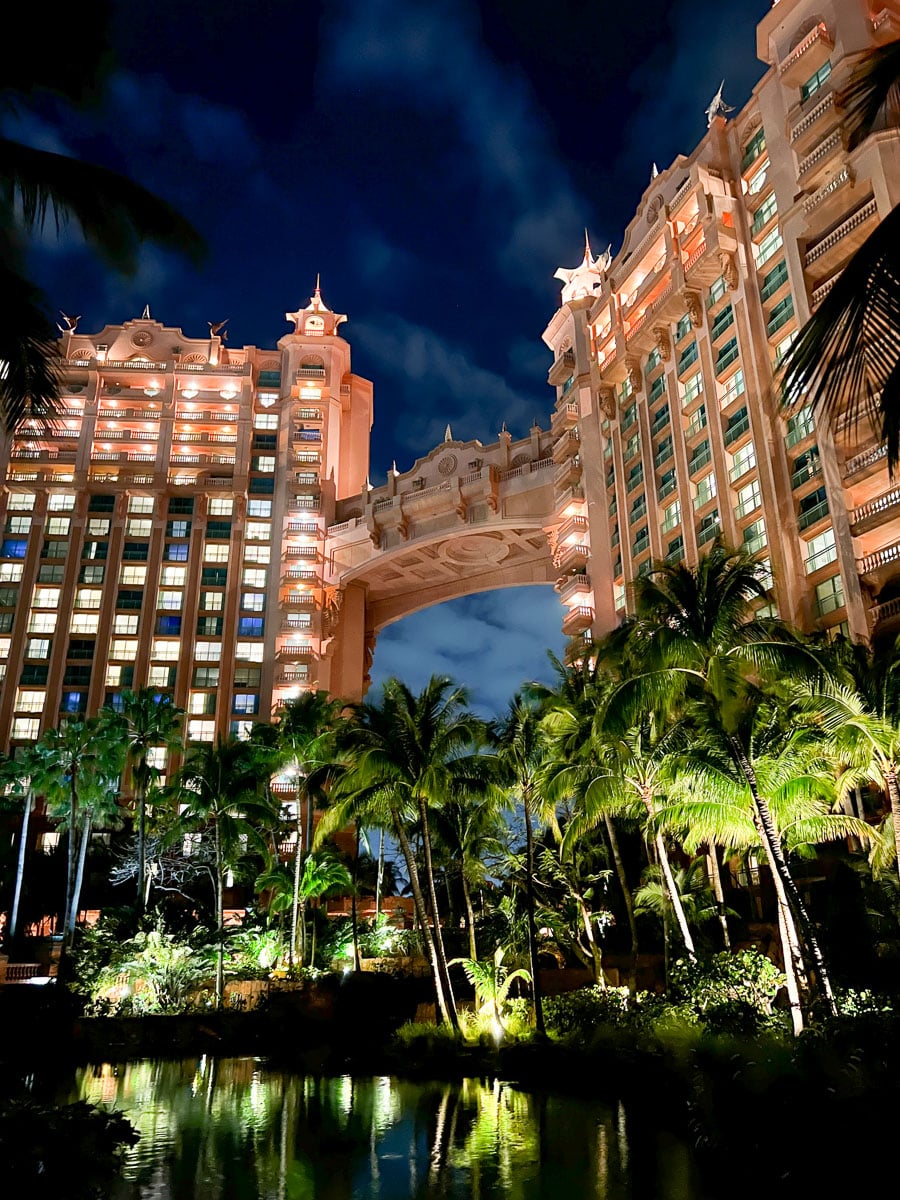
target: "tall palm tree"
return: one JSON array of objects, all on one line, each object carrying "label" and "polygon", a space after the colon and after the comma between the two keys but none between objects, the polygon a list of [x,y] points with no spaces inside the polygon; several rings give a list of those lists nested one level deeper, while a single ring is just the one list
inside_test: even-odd
[{"label": "tall palm tree", "polygon": [[256,755],[250,742],[219,738],[215,743],[197,745],[192,749],[178,775],[176,792],[183,811],[172,836],[197,835],[211,839],[213,852],[215,897],[214,902],[218,944],[216,976],[216,1003],[221,1006],[224,991],[224,895],[226,874],[235,867],[251,844],[263,855],[267,848],[266,833],[277,821],[277,814],[263,792]]},{"label": "tall palm tree", "polygon": [[23,806],[16,858],[16,869],[7,935],[10,940],[15,939],[18,931],[18,918],[23,888],[30,819],[34,808],[34,791],[32,779],[39,769],[33,748],[29,748],[15,759],[3,757],[0,767],[0,784],[6,796]]},{"label": "tall palm tree", "polygon": [[[845,410],[854,424],[870,417],[878,426],[886,444],[890,471],[900,462],[900,207],[893,208],[852,257],[814,315],[808,321],[782,361],[780,385],[785,404],[810,403],[827,418]],[[860,144],[884,117],[897,124],[897,88],[900,83],[900,40],[869,52],[858,61],[839,100],[844,112],[845,141],[850,151]]]},{"label": "tall palm tree", "polygon": [[829,1010],[836,1013],[833,991],[817,933],[787,864],[766,796],[761,792],[746,748],[753,714],[763,700],[765,676],[819,677],[822,669],[819,660],[778,620],[756,617],[754,603],[768,600],[760,566],[743,551],[733,551],[717,541],[693,569],[683,563],[658,565],[651,574],[636,580],[637,619],[631,638],[637,674],[612,694],[605,721],[613,729],[637,710],[664,707],[673,712],[692,704],[703,710],[705,729],[714,732],[749,788],[765,854],[784,920],[797,922]]},{"label": "tall palm tree", "polygon": [[505,780],[511,786],[513,798],[522,803],[526,838],[525,884],[530,966],[537,1036],[546,1036],[538,963],[534,883],[535,864],[532,821],[534,814],[545,815],[547,807],[540,788],[539,771],[546,753],[546,740],[542,733],[540,722],[540,705],[537,699],[527,699],[516,693],[506,716],[496,729],[498,759],[505,770]]},{"label": "tall palm tree", "polygon": [[[58,410],[57,329],[47,315],[45,299],[26,274],[27,239],[50,224],[57,232],[71,222],[104,261],[122,274],[134,274],[139,248],[146,240],[199,261],[203,242],[191,225],[163,200],[116,172],[69,157],[0,137],[0,293],[4,298],[4,313],[0,328],[0,423],[7,432],[29,417],[49,418]],[[0,107],[18,112],[31,104],[41,90],[50,90],[76,106],[95,99],[109,67],[108,7],[97,0],[87,0],[79,14],[92,32],[77,54],[77,70],[73,70],[71,45],[64,22],[47,21],[39,10],[22,9],[17,30],[21,47],[41,46],[40,53],[4,54],[0,89]]]},{"label": "tall palm tree", "polygon": [[[495,766],[489,756],[477,752],[487,739],[487,727],[466,708],[467,694],[446,676],[433,676],[418,696],[394,678],[384,685],[381,703],[358,705],[342,739],[348,765],[334,789],[336,803],[325,815],[318,830],[321,837],[355,819],[367,819],[388,826],[400,845],[406,864],[418,920],[431,964],[441,1018],[453,1028],[459,1026],[445,951],[434,874],[429,817],[431,808],[448,803],[456,794],[488,795]],[[423,870],[421,878],[407,829],[416,821],[422,848]]]},{"label": "tall palm tree", "polygon": [[160,772],[150,764],[153,749],[160,747],[170,751],[181,744],[181,722],[183,710],[175,706],[168,696],[160,696],[153,688],[143,688],[137,692],[125,691],[121,694],[122,707],[109,718],[121,731],[124,740],[126,760],[130,770],[137,810],[137,910],[142,911],[146,903],[149,884],[146,859],[146,805],[148,789]]}]

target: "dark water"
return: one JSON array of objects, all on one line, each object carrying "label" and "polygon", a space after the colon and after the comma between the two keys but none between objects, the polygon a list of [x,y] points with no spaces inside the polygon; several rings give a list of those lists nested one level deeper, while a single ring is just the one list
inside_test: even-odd
[{"label": "dark water", "polygon": [[139,1144],[127,1153],[122,1188],[115,1197],[169,1200],[405,1200],[412,1197],[496,1200],[695,1200],[701,1196],[689,1151],[673,1137],[649,1128],[622,1107],[525,1092],[498,1081],[467,1080],[457,1084],[408,1082],[388,1077],[323,1079],[267,1070],[257,1059],[199,1059],[177,1062],[143,1061],[121,1066],[92,1066],[78,1072],[75,1097],[125,1112],[142,1135]]}]

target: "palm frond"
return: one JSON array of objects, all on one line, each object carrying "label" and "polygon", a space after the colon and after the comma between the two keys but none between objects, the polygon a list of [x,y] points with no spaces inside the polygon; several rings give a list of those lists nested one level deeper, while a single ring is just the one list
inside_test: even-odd
[{"label": "palm frond", "polygon": [[896,90],[900,81],[900,39],[867,52],[855,65],[847,82],[836,97],[838,105],[844,112],[844,128],[848,150],[853,150],[873,131],[882,113],[892,100],[896,101]]}]

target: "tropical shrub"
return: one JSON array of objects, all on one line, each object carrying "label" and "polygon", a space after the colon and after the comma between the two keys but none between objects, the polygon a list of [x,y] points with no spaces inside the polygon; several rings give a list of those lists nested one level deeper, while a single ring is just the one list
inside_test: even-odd
[{"label": "tropical shrub", "polygon": [[199,947],[165,932],[160,926],[148,932],[143,932],[124,945],[122,957],[112,961],[99,975],[92,998],[97,1002],[118,1005],[136,1015],[178,1012],[188,1007],[192,996],[202,981],[209,979],[214,969],[213,955],[208,948]]}]

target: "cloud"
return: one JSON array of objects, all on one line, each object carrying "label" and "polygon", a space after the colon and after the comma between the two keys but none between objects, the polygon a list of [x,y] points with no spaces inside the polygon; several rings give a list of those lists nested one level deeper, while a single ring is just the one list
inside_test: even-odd
[{"label": "cloud", "polygon": [[547,122],[521,72],[497,64],[480,41],[474,6],[440,0],[424,5],[411,0],[346,0],[333,6],[329,25],[331,54],[323,70],[328,87],[372,87],[408,107],[450,117],[463,152],[454,155],[454,171],[468,173],[481,194],[485,222],[497,226],[492,243],[497,264],[518,281],[543,294],[547,288],[548,265],[571,252],[571,242],[590,207],[579,197],[554,149]]},{"label": "cloud", "polygon": [[424,326],[413,323],[396,314],[382,314],[376,324],[361,320],[353,326],[353,342],[374,365],[374,374],[378,382],[379,410],[389,406],[388,421],[397,429],[397,443],[410,449],[416,456],[427,452],[442,438],[447,421],[454,425],[454,435],[462,439],[478,438],[487,444],[495,441],[502,423],[505,419],[514,435],[523,436],[535,415],[549,408],[549,404],[515,388],[502,376],[473,362],[471,351]]},{"label": "cloud", "polygon": [[566,643],[559,630],[564,610],[549,587],[522,587],[483,593],[446,603],[415,614],[385,629],[379,636],[373,666],[373,683],[377,686],[395,674],[416,692],[422,688],[432,674],[446,673],[470,689],[473,706],[483,717],[500,716],[522,683],[536,679],[552,683],[554,674],[546,653],[548,647],[560,656]]}]

